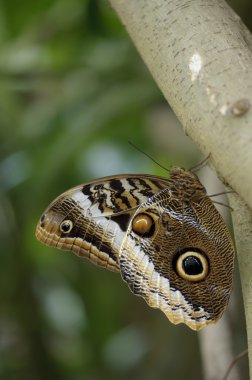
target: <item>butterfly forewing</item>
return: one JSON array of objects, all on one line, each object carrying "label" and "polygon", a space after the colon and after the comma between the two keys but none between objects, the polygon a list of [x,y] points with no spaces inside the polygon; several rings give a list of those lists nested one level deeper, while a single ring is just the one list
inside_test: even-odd
[{"label": "butterfly forewing", "polygon": [[[86,257],[96,264],[114,271],[119,271],[118,262],[118,253],[121,245],[131,217],[140,204],[165,187],[165,181],[159,181],[155,178],[150,176],[141,176],[127,175],[126,177],[122,176],[106,177],[102,179],[78,186],[64,193],[53,202],[44,213],[37,227],[36,234],[37,238],[46,244],[61,249],[74,252],[77,255]],[[61,227],[66,227],[71,222],[71,232]]]}]

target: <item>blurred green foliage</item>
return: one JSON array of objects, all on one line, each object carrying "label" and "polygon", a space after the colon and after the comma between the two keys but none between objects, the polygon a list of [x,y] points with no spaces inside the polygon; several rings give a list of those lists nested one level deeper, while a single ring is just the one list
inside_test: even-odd
[{"label": "blurred green foliage", "polygon": [[[133,379],[160,380],[169,378],[198,380],[202,378],[196,334],[181,326],[173,327],[160,312],[151,309],[140,299],[132,295],[118,275],[103,270],[70,254],[46,247],[35,240],[34,231],[39,216],[51,200],[66,189],[92,178],[121,172],[153,172],[166,175],[137,151],[132,150],[126,141],[131,140],[149,153],[155,151],[155,159],[159,159],[168,166],[172,163],[185,163],[196,159],[198,153],[186,151],[186,147],[175,153],[159,148],[147,126],[154,111],[167,106],[122,26],[108,3],[102,0],[41,0],[33,1],[1,0],[0,5],[0,134],[1,138],[0,193],[1,252],[0,257],[0,378],[6,380],[28,380]],[[176,135],[167,131],[161,138],[174,143]],[[244,336],[238,336],[238,351],[244,342]]]}]

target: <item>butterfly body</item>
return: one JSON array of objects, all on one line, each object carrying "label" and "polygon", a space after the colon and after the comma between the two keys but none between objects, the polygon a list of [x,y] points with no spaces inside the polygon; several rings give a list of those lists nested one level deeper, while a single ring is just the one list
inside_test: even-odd
[{"label": "butterfly body", "polygon": [[197,330],[218,320],[223,313],[231,292],[234,255],[232,240],[222,219],[196,175],[180,168],[174,167],[169,178],[146,175],[123,175],[107,177],[78,186],[59,196],[47,209],[39,221],[36,232],[37,238],[48,245],[73,252],[80,256],[86,257],[96,264],[111,270],[119,272],[135,294],[143,297],[150,306],[161,309],[173,323],[185,323],[193,329]]}]

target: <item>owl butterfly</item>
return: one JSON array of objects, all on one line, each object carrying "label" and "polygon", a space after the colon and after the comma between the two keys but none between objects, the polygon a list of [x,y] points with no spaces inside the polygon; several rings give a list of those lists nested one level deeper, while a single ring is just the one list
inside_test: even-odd
[{"label": "owl butterfly", "polygon": [[173,324],[184,323],[192,329],[198,330],[205,326],[216,322],[221,316],[228,302],[231,293],[234,258],[234,248],[228,231],[222,219],[196,175],[177,167],[173,167],[169,178],[147,175],[120,175],[102,178],[76,187],[64,193],[51,203],[42,216],[37,226],[36,233],[37,239],[49,246],[72,252],[81,257],[86,257],[94,263],[115,272],[119,272],[134,294],[141,296],[152,307],[161,309]]}]

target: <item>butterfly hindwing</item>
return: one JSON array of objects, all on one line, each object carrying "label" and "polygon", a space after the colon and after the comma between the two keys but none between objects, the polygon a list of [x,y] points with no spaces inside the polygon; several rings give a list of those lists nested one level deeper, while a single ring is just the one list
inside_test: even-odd
[{"label": "butterfly hindwing", "polygon": [[[148,304],[152,307],[161,309],[172,323],[185,323],[192,329],[197,330],[218,320],[225,309],[231,293],[234,252],[232,243],[225,225],[211,201],[207,196],[196,198],[192,202],[187,202],[182,198],[172,195],[170,191],[166,189],[141,205],[132,218],[120,250],[119,261],[122,276],[134,293],[144,298]],[[152,233],[146,236],[134,230],[134,221],[139,215],[144,215],[151,218],[153,224]],[[181,273],[177,267],[180,257],[185,257],[189,261],[199,260],[196,266],[191,269],[196,273],[191,276]],[[205,275],[201,275],[200,259],[202,262],[202,274],[205,269]]]}]

